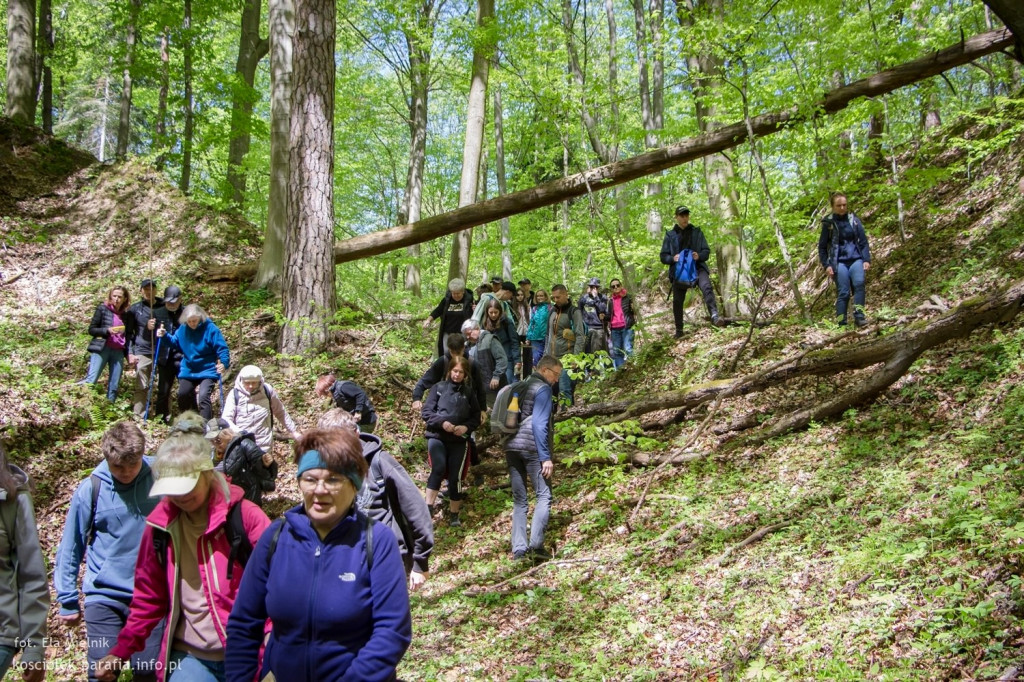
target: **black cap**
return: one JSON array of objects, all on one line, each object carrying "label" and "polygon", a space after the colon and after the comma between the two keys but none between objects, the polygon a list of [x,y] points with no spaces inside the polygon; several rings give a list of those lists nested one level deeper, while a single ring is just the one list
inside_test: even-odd
[{"label": "black cap", "polygon": [[521,285],[525,284],[529,285],[533,285],[529,278],[524,278],[520,280],[519,280],[518,284]]},{"label": "black cap", "polygon": [[679,205],[675,210],[675,215],[682,215],[686,214],[686,215],[690,214],[690,209],[683,205]]},{"label": "black cap", "polygon": [[153,286],[155,287],[157,283],[154,279],[147,278],[142,280],[140,284],[140,288],[144,288],[148,286]]},{"label": "black cap", "polygon": [[594,277],[589,280],[588,285],[588,286],[593,287],[599,287],[601,286],[599,278]]},{"label": "black cap", "polygon": [[490,282],[493,284],[500,284],[502,283],[502,279],[501,277],[496,275],[491,278]]},{"label": "black cap", "polygon": [[516,293],[516,286],[510,281],[503,281],[500,289]]},{"label": "black cap", "polygon": [[172,304],[178,301],[182,293],[180,288],[172,285],[165,288],[163,297],[165,303],[170,303]]}]

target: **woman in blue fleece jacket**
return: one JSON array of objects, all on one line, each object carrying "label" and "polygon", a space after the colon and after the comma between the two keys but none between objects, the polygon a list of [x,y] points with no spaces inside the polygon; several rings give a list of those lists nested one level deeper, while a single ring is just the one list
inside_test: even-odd
[{"label": "woman in blue fleece jacket", "polygon": [[[368,469],[358,437],[351,431],[314,429],[302,434],[295,446],[299,485],[304,503],[288,511],[263,534],[248,562],[228,624],[225,665],[227,682],[251,682],[272,673],[277,680],[356,681],[396,680],[396,668],[411,640],[411,619],[404,567],[395,537],[386,525],[372,522],[356,509],[355,500]],[[274,624],[260,665],[259,655],[268,617]]]},{"label": "woman in blue fleece jacket", "polygon": [[[178,377],[179,382],[177,399],[180,412],[197,411],[207,421],[212,418],[211,392],[230,364],[230,355],[224,336],[202,308],[195,304],[189,304],[182,311],[181,319],[185,322],[171,334],[166,334],[162,327],[156,332],[162,343],[166,343],[183,354]],[[198,385],[198,398],[195,392]]]}]

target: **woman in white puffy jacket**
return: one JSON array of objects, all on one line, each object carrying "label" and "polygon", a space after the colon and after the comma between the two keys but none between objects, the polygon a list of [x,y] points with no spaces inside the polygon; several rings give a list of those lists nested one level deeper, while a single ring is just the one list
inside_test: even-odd
[{"label": "woman in white puffy jacket", "polygon": [[246,431],[254,435],[258,446],[270,454],[273,442],[273,430],[276,425],[282,425],[296,440],[300,435],[295,423],[288,414],[281,399],[271,385],[264,381],[262,370],[253,365],[247,365],[241,369],[236,379],[234,388],[225,395],[224,407],[221,417],[227,421],[235,431],[241,432]]}]

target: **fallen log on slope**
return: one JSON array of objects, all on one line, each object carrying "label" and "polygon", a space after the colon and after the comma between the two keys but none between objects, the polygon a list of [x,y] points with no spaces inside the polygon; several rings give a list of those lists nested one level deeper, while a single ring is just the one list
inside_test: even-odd
[{"label": "fallen log on slope", "polygon": [[756,372],[731,379],[716,381],[635,401],[613,401],[574,408],[558,415],[556,420],[578,417],[608,416],[604,423],[610,423],[664,409],[694,408],[720,396],[749,395],[800,377],[824,376],[881,365],[880,369],[824,403],[809,406],[763,425],[752,435],[751,440],[760,442],[805,425],[811,421],[834,416],[855,405],[871,401],[898,379],[923,352],[952,340],[967,337],[979,327],[1012,321],[1024,305],[1024,280],[1019,280],[988,296],[970,299],[944,314],[929,320],[919,321],[898,332],[841,348],[816,348],[782,360]]},{"label": "fallen log on slope", "polygon": [[[428,218],[416,222],[350,238],[334,245],[335,263],[349,262],[439,238],[450,234],[612,187],[736,147],[744,143],[751,130],[756,137],[770,135],[796,123],[836,113],[862,97],[877,97],[1012,46],[1015,38],[1008,29],[1001,29],[974,36],[942,50],[878,73],[829,92],[813,106],[794,106],[781,111],[760,114],[752,118],[749,127],[745,121],[724,126],[706,134],[620,161]],[[207,281],[235,281],[248,279],[255,275],[257,265],[253,263],[237,266],[210,267],[206,273]]]}]

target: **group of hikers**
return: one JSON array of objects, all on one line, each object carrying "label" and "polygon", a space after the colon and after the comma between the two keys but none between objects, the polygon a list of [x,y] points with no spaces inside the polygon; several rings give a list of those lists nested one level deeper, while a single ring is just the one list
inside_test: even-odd
[{"label": "group of hikers", "polygon": [[[314,392],[332,404],[313,429],[300,430],[258,366],[244,366],[226,393],[221,380],[231,361],[223,334],[198,304],[180,305],[181,289],[171,286],[157,299],[152,278],[141,281],[141,301],[131,306],[126,288],[116,286],[92,318],[88,382],[96,382],[103,367],[110,365],[109,398],[114,399],[123,362],[136,366],[134,410],[148,416],[154,380],[158,384],[155,414],[169,422],[171,387],[177,378],[179,416],[154,456],[145,455],[146,436],[131,420],[113,424],[101,439],[102,460],[73,493],[52,576],[61,620],[72,625],[84,617],[88,642],[89,680],[115,680],[128,664],[135,680],[166,680],[391,679],[412,638],[409,593],[426,583],[443,486],[447,485],[447,526],[458,528],[471,465],[480,461],[473,433],[488,423],[500,435],[512,492],[511,552],[513,560],[546,561],[545,535],[550,513],[555,385],[563,403],[572,404],[573,386],[561,358],[608,348],[618,368],[631,356],[635,305],[616,278],[607,297],[593,278],[575,306],[564,284],[533,292],[528,278],[515,285],[497,278],[475,298],[457,278],[424,324],[440,320],[436,358],[414,386],[412,407],[424,420],[430,470],[424,493],[373,433],[379,420],[370,397],[358,383],[327,374],[318,378]],[[0,678],[20,649],[24,681],[42,680],[49,593],[46,568],[34,518],[31,480],[0,451]],[[822,226],[818,258],[838,286],[837,321],[844,324],[852,290],[854,324],[864,326],[864,276],[871,258],[862,222],[846,210],[846,197],[838,193]],[[676,226],[666,233],[660,258],[669,268],[677,336],[682,332],[682,302],[689,286],[700,288],[713,324],[720,322],[707,267],[710,251],[703,233],[689,222],[689,210],[682,205],[675,210]],[[272,523],[262,509],[264,494],[275,489],[279,466],[273,454],[275,425],[293,438],[292,457],[302,501]],[[214,418],[211,393],[220,384],[221,415]],[[529,524],[528,486],[537,498]]]}]

